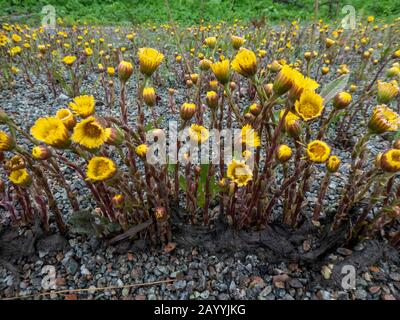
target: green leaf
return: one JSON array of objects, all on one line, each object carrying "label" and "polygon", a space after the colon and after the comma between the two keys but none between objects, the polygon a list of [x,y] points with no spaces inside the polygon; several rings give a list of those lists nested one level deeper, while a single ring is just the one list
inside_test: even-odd
[{"label": "green leaf", "polygon": [[345,74],[332,81],[323,87],[320,93],[321,97],[324,98],[324,103],[326,104],[331,100],[333,99],[335,95],[344,90],[349,80],[350,76],[350,74]]}]

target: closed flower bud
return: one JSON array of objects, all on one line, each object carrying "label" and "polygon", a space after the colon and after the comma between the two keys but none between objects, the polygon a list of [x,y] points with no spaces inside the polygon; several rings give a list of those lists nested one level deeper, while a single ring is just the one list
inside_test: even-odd
[{"label": "closed flower bud", "polygon": [[209,70],[211,66],[212,62],[210,60],[206,59],[202,59],[199,63],[199,66],[200,70],[205,71]]},{"label": "closed flower bud", "polygon": [[123,208],[125,200],[125,199],[124,195],[120,194],[115,195],[112,199],[112,202],[114,207],[120,209],[118,208]]},{"label": "closed flower bud", "polygon": [[335,41],[329,38],[328,37],[325,41],[326,47],[328,48],[332,47],[335,43]]},{"label": "closed flower bud", "polygon": [[262,107],[260,104],[255,104],[257,103],[253,104],[249,107],[249,111],[255,116],[257,116],[261,113]]},{"label": "closed flower bud", "polygon": [[196,105],[192,103],[184,103],[181,107],[180,111],[180,115],[183,120],[188,121],[192,118],[196,111]]},{"label": "closed flower bud", "polygon": [[325,75],[328,73],[329,73],[329,67],[326,67],[326,66],[322,68],[322,74]]},{"label": "closed flower bud", "polygon": [[282,65],[276,60],[274,60],[270,66],[270,70],[275,73],[279,72],[282,68]]},{"label": "closed flower bud", "polygon": [[121,61],[118,67],[118,76],[121,82],[124,83],[130,78],[133,72],[133,67],[131,63],[126,61]]},{"label": "closed flower bud", "polygon": [[264,89],[268,97],[271,97],[273,93],[273,85],[272,83],[268,83],[264,85]]},{"label": "closed flower bud", "polygon": [[292,156],[292,151],[290,147],[284,144],[282,144],[278,146],[276,152],[276,158],[279,162],[283,163],[289,160]]},{"label": "closed flower bud", "polygon": [[217,40],[216,37],[209,37],[205,39],[204,42],[208,47],[212,49],[215,48]]},{"label": "closed flower bud", "polygon": [[255,117],[252,113],[248,112],[244,114],[244,119],[245,117],[246,121],[250,123],[254,121],[255,119]]},{"label": "closed flower bud", "polygon": [[333,106],[337,109],[343,109],[347,107],[351,102],[352,101],[352,97],[350,93],[346,92],[340,92],[334,97],[333,102]]},{"label": "closed flower bud", "polygon": [[400,139],[396,139],[393,145],[393,148],[398,149],[400,149]]},{"label": "closed flower bud", "polygon": [[187,87],[191,88],[193,85],[193,81],[191,79],[187,79],[189,80],[186,80],[186,83]]},{"label": "closed flower bud", "polygon": [[52,155],[52,154],[49,148],[43,145],[37,145],[39,146],[35,146],[32,150],[32,155],[35,159],[40,160],[45,160],[49,159]]},{"label": "closed flower bud", "polygon": [[339,157],[332,155],[334,156],[330,156],[326,164],[326,167],[328,171],[333,173],[337,171],[338,171],[341,161]]},{"label": "closed flower bud", "polygon": [[197,83],[199,76],[197,73],[193,73],[195,74],[190,74],[190,79],[194,84],[198,84]]},{"label": "closed flower bud", "polygon": [[174,95],[175,91],[175,89],[171,88],[169,88],[168,91],[169,95],[172,96]]},{"label": "closed flower bud", "polygon": [[218,94],[214,91],[208,91],[206,95],[206,100],[208,107],[214,110],[218,107]]},{"label": "closed flower bud", "polygon": [[289,91],[293,85],[293,82],[296,76],[296,71],[287,65],[286,65],[282,67],[282,68],[276,77],[275,77],[273,85],[273,92],[279,95],[282,95]]},{"label": "closed flower bud", "polygon": [[230,90],[233,91],[235,90],[237,86],[235,82],[231,81],[229,84]]},{"label": "closed flower bud", "polygon": [[15,144],[14,139],[8,134],[3,131],[0,131],[0,152],[3,151],[10,151],[14,148]]},{"label": "closed flower bud", "polygon": [[147,106],[152,107],[156,104],[156,95],[155,91],[153,87],[147,87],[143,89],[143,96],[144,102],[145,102]]},{"label": "closed flower bud", "polygon": [[306,60],[310,60],[312,57],[312,53],[308,51],[304,53],[304,57]]},{"label": "closed flower bud", "polygon": [[118,146],[122,144],[124,140],[124,135],[123,131],[119,128],[110,127],[112,128],[107,128],[105,129],[108,136],[107,140],[106,141],[107,144],[115,146]]},{"label": "closed flower bud", "polygon": [[376,155],[375,159],[375,163],[374,161],[375,166],[377,169],[381,169],[381,162],[382,154],[384,153],[380,152]]}]

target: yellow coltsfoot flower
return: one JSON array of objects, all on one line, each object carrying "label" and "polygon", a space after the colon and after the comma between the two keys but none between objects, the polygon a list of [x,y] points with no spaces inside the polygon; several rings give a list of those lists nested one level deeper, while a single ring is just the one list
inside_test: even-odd
[{"label": "yellow coltsfoot flower", "polygon": [[69,103],[69,107],[76,113],[83,118],[86,118],[94,114],[95,108],[95,100],[93,96],[85,95],[81,96],[78,96],[73,99],[73,100],[74,101]]},{"label": "yellow coltsfoot flower", "polygon": [[369,130],[373,133],[377,134],[381,134],[388,131],[397,131],[400,125],[400,118],[398,114],[391,109],[384,105],[379,105],[374,108],[368,126]]},{"label": "yellow coltsfoot flower", "polygon": [[135,150],[136,154],[140,157],[145,157],[147,153],[148,149],[148,146],[145,144],[141,144],[137,146]]},{"label": "yellow coltsfoot flower", "polygon": [[400,150],[398,149],[390,149],[382,154],[380,158],[380,166],[382,170],[389,172],[396,172],[400,171]]},{"label": "yellow coltsfoot flower", "polygon": [[389,104],[392,99],[397,96],[399,92],[399,88],[395,83],[389,82],[383,82],[379,81],[377,85],[378,86],[378,90],[377,99],[378,103]]},{"label": "yellow coltsfoot flower", "polygon": [[329,146],[324,142],[320,140],[315,140],[310,142],[307,146],[307,154],[310,161],[318,163],[322,163],[326,161],[328,158],[330,154],[331,150]]},{"label": "yellow coltsfoot flower", "polygon": [[61,120],[68,129],[71,130],[75,127],[76,123],[76,119],[73,113],[68,109],[59,109],[56,114],[55,117]]},{"label": "yellow coltsfoot flower", "polygon": [[61,120],[55,117],[47,117],[43,118],[39,118],[35,123],[31,129],[30,132],[33,137],[38,140],[56,148],[66,148],[69,144],[69,134],[68,129]]},{"label": "yellow coltsfoot flower", "polygon": [[62,61],[65,65],[70,66],[74,63],[77,58],[76,56],[65,56],[62,60]]},{"label": "yellow coltsfoot flower", "polygon": [[248,182],[252,180],[253,174],[251,168],[243,161],[238,161],[233,159],[228,165],[227,172],[227,177],[239,187],[245,186],[249,183]]},{"label": "yellow coltsfoot flower", "polygon": [[276,152],[276,158],[279,162],[283,163],[289,160],[292,156],[292,151],[290,147],[284,144],[282,144],[278,146]]},{"label": "yellow coltsfoot flower", "polygon": [[35,146],[32,150],[32,155],[35,159],[40,160],[45,160],[49,159],[52,155],[52,154],[49,148],[43,145],[38,145],[40,146]]},{"label": "yellow coltsfoot flower", "polygon": [[251,125],[248,124],[241,128],[241,143],[246,145],[248,147],[256,148],[260,146],[261,145],[261,141],[259,136],[257,132],[253,129]]},{"label": "yellow coltsfoot flower", "polygon": [[211,65],[211,68],[215,76],[220,83],[224,85],[228,83],[230,79],[230,63],[228,59],[224,59],[226,60],[216,62]]},{"label": "yellow coltsfoot flower", "polygon": [[145,75],[150,76],[152,75],[159,66],[163,60],[164,59],[164,55],[155,49],[151,48],[140,48],[138,54],[139,58],[140,72]]},{"label": "yellow coltsfoot flower", "polygon": [[189,134],[190,140],[200,144],[206,141],[209,137],[209,131],[204,127],[200,125],[194,124],[192,124],[189,128]]},{"label": "yellow coltsfoot flower", "polygon": [[305,121],[311,120],[320,116],[323,109],[323,98],[319,95],[312,91],[306,90],[301,94],[299,101],[298,99],[295,103],[295,109],[298,115]]},{"label": "yellow coltsfoot flower", "polygon": [[110,159],[106,157],[97,157],[97,156],[90,159],[87,166],[87,178],[94,181],[102,181],[107,180],[113,177],[116,173],[117,169],[115,163]]},{"label": "yellow coltsfoot flower", "polygon": [[8,177],[9,179],[13,184],[24,188],[29,187],[32,181],[31,177],[28,172],[26,168],[22,168],[22,169],[12,171]]},{"label": "yellow coltsfoot flower", "polygon": [[257,70],[257,59],[255,54],[253,51],[243,48],[237,53],[237,54],[231,64],[232,69],[239,73],[240,74],[245,77],[251,78],[252,77],[256,74]]},{"label": "yellow coltsfoot flower", "polygon": [[90,117],[83,120],[76,125],[74,129],[71,137],[72,141],[73,141],[89,149],[97,148],[103,145],[107,141],[109,134],[106,130],[95,117]]}]

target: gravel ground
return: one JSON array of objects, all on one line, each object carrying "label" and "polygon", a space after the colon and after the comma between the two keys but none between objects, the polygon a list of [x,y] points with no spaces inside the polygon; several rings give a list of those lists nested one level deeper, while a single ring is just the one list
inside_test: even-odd
[{"label": "gravel ground", "polygon": [[[55,266],[57,290],[72,289],[91,289],[85,292],[63,295],[52,294],[43,298],[62,299],[84,298],[89,299],[254,299],[268,300],[281,299],[287,300],[300,299],[383,299],[387,300],[400,299],[400,268],[393,262],[378,261],[375,265],[357,271],[356,289],[346,290],[334,287],[330,280],[324,280],[328,264],[340,261],[353,254],[353,251],[362,250],[362,244],[352,250],[340,248],[329,256],[325,265],[314,266],[282,263],[276,264],[269,262],[269,258],[261,249],[250,254],[241,252],[235,253],[214,254],[199,248],[177,248],[171,254],[149,248],[144,252],[138,244],[123,243],[115,247],[109,246],[94,238],[87,238],[74,235],[68,240],[56,235],[36,243],[36,252],[28,256],[0,262],[0,298],[31,295],[42,291],[43,266]],[[55,100],[51,98],[46,86],[39,84],[31,88],[21,81],[17,81],[13,91],[4,91],[0,92],[1,106],[24,128],[29,129],[38,117],[53,114],[61,107],[65,107],[69,101],[67,96],[60,94]],[[63,168],[67,179],[78,194],[78,199],[82,208],[90,208],[94,205],[88,197],[84,184],[74,176],[69,169]],[[157,107],[157,113],[165,115],[161,127],[165,126],[168,120],[177,119],[167,108],[167,88],[156,90],[161,99]],[[105,290],[95,291],[94,287],[119,286],[137,284],[157,281],[171,279],[172,282],[143,287]],[[317,172],[311,190],[306,196],[310,204],[314,203],[317,197],[318,183],[325,173],[322,167],[316,167]],[[345,180],[341,178],[346,174],[349,166],[343,165],[340,171],[332,177],[329,188],[333,190],[342,187]],[[65,193],[60,189],[54,193],[64,215],[68,218],[70,209]],[[369,145],[372,155],[387,147],[382,137],[378,137]],[[332,153],[338,155],[345,164],[350,156],[350,149],[338,149],[336,145]],[[94,95],[100,101],[104,93],[94,88],[88,87],[87,92]],[[329,203],[336,204],[338,193],[332,192],[327,196]],[[111,112],[99,103],[96,111],[100,114]],[[91,74],[87,83],[94,83],[97,75]],[[332,144],[335,136],[334,129],[330,129],[329,134]],[[178,106],[182,103],[184,98],[178,94],[176,100]],[[136,112],[132,107],[129,114],[133,120]],[[29,233],[29,230],[20,230],[21,233]],[[276,211],[281,209],[278,204]]]}]

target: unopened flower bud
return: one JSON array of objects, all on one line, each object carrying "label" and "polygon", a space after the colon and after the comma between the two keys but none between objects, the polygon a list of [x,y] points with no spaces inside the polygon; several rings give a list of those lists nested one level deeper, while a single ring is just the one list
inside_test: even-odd
[{"label": "unopened flower bud", "polygon": [[107,137],[106,143],[110,145],[117,146],[121,145],[124,141],[124,135],[123,131],[119,128],[116,128],[112,127],[110,128],[106,128],[106,132],[108,135],[108,139]]},{"label": "unopened flower bud", "polygon": [[196,111],[196,105],[192,103],[184,103],[181,107],[180,111],[180,115],[183,120],[188,121],[192,118]]},{"label": "unopened flower bud", "polygon": [[10,151],[15,147],[15,143],[13,138],[10,135],[3,131],[0,131],[0,152],[3,151]]},{"label": "unopened flower bud", "polygon": [[339,157],[332,155],[332,157],[331,155],[326,163],[326,167],[328,171],[333,173],[334,172],[338,171],[341,161]]},{"label": "unopened flower bud", "polygon": [[337,109],[343,109],[347,107],[351,102],[352,101],[352,97],[350,93],[344,91],[337,94],[336,95],[333,100],[333,106]]},{"label": "unopened flower bud", "polygon": [[156,104],[156,95],[155,91],[153,87],[147,87],[143,89],[143,96],[144,102],[145,102],[147,106],[152,107]]},{"label": "unopened flower bud", "polygon": [[43,145],[37,145],[39,146],[35,146],[32,150],[32,155],[35,159],[40,160],[45,160],[49,159],[52,155],[51,150],[47,147]]},{"label": "unopened flower bud", "polygon": [[124,205],[125,199],[124,195],[120,194],[115,195],[112,199],[112,202],[115,208],[119,208],[118,209],[123,207]]},{"label": "unopened flower bud", "polygon": [[259,115],[262,109],[262,106],[260,104],[254,103],[256,104],[252,104],[249,108],[249,112],[250,111],[252,115],[257,116]]},{"label": "unopened flower bud", "polygon": [[206,95],[206,100],[207,104],[210,109],[215,110],[218,106],[218,94],[214,91],[208,91]]},{"label": "unopened flower bud", "polygon": [[133,67],[131,63],[126,61],[121,61],[118,67],[118,76],[121,82],[124,83],[130,78],[133,72]]}]

